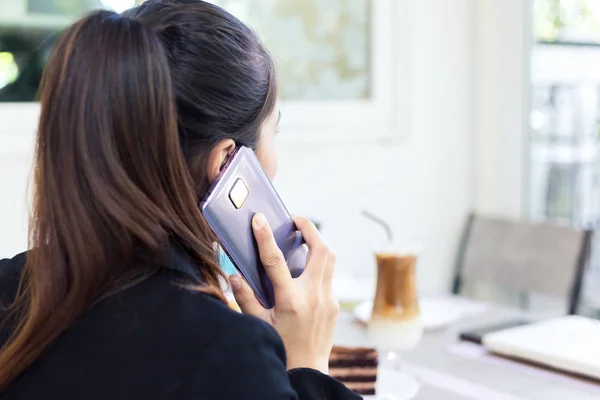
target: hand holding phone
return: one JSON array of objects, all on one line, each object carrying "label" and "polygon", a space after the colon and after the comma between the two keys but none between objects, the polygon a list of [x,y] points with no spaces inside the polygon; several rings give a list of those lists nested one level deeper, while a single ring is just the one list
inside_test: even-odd
[{"label": "hand holding phone", "polygon": [[248,285],[238,275],[230,278],[236,300],[242,312],[262,319],[273,325],[283,340],[287,353],[288,369],[301,368],[311,368],[327,373],[329,356],[333,343],[335,323],[339,310],[339,304],[332,290],[332,281],[335,263],[335,257],[324,243],[320,234],[313,223],[303,218],[294,218],[295,223],[305,239],[310,253],[304,273],[298,279],[292,279],[282,252],[278,247],[271,228],[262,214],[258,214],[253,220],[252,226],[263,265],[273,285],[276,305],[271,309],[263,308]]},{"label": "hand holding phone", "polygon": [[252,218],[258,213],[264,215],[274,233],[275,241],[283,256],[288,268],[287,273],[296,278],[302,274],[306,264],[308,249],[292,218],[252,150],[246,147],[237,147],[222,169],[220,176],[215,180],[201,204],[201,210],[205,218],[217,236],[222,247],[237,269],[250,286],[265,307],[270,308],[276,304],[272,284],[261,262],[251,225]]}]

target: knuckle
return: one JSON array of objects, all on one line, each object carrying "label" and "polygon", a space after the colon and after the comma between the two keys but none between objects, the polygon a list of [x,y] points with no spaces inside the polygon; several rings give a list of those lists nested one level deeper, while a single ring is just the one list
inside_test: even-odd
[{"label": "knuckle", "polygon": [[280,265],[280,264],[285,262],[283,256],[280,251],[274,251],[276,252],[271,252],[262,257],[262,261],[265,266],[271,267]]},{"label": "knuckle", "polygon": [[329,250],[328,259],[329,261],[333,266],[336,262],[337,258],[336,254],[330,251]]},{"label": "knuckle", "polygon": [[340,311],[340,306],[339,301],[335,300],[337,301],[333,301],[330,310],[330,314],[332,317],[336,317],[339,315]]},{"label": "knuckle", "polygon": [[327,265],[326,267],[326,271],[329,276],[332,277],[335,273],[336,267],[335,260],[332,261],[330,260]]},{"label": "knuckle", "polygon": [[322,301],[320,296],[316,295],[309,297],[308,302],[311,309],[318,309],[322,308]]},{"label": "knuckle", "polygon": [[340,304],[338,299],[333,293],[330,297],[328,304],[328,308],[331,316],[337,317],[339,315],[340,309]]},{"label": "knuckle", "polygon": [[328,257],[328,252],[329,252],[326,246],[322,245],[317,245],[313,250],[314,254],[320,259],[323,259]]},{"label": "knuckle", "polygon": [[288,304],[287,310],[290,315],[294,316],[298,316],[302,314],[303,314],[303,309],[304,309],[303,305],[301,301],[293,301]]}]

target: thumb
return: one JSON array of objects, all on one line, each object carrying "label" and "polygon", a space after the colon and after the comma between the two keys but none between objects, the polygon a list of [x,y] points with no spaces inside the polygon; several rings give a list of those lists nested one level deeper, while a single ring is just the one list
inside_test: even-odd
[{"label": "thumb", "polygon": [[235,299],[242,312],[242,313],[254,316],[264,320],[266,316],[266,310],[260,303],[247,283],[238,275],[231,275],[229,279]]}]

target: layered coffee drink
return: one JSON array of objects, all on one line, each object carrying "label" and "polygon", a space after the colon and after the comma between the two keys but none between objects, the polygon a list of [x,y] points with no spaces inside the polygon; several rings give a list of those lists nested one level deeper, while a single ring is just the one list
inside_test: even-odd
[{"label": "layered coffee drink", "polygon": [[381,349],[400,351],[411,349],[417,345],[421,338],[423,329],[419,316],[419,308],[415,274],[417,257],[415,253],[408,252],[404,253],[382,252],[376,253],[377,269],[377,286],[369,328],[369,334],[377,346]]}]

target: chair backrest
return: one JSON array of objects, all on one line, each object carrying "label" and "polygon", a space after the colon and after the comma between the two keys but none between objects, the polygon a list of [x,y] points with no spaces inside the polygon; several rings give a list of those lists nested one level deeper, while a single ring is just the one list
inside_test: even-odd
[{"label": "chair backrest", "polygon": [[474,215],[470,215],[464,231],[457,262],[453,291],[456,295],[460,292],[463,284],[470,282],[482,282],[529,293],[533,292],[565,298],[568,302],[568,310],[572,315],[576,312],[579,301],[584,269],[589,256],[592,231],[548,224],[540,224]]}]

